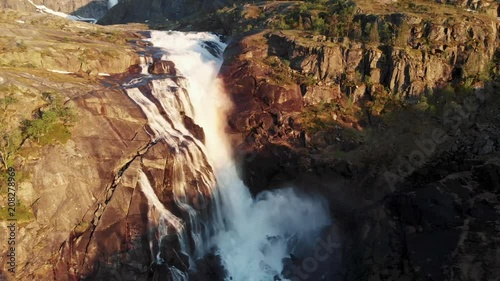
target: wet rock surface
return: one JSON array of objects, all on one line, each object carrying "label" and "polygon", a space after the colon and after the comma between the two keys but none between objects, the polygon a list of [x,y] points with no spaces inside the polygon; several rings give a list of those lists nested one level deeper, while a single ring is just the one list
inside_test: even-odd
[{"label": "wet rock surface", "polygon": [[148,72],[152,74],[165,74],[174,76],[176,75],[176,71],[174,63],[170,61],[161,60],[157,60],[149,67]]}]

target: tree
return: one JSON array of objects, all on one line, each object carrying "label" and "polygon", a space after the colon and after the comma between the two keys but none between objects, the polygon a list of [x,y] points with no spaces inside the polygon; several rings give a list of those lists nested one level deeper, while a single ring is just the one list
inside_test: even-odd
[{"label": "tree", "polygon": [[21,134],[18,129],[13,131],[2,131],[0,138],[0,161],[4,169],[7,170],[11,164],[10,162],[19,149],[22,143],[22,138]]},{"label": "tree", "polygon": [[9,163],[12,158],[15,154],[19,148],[22,141],[21,135],[19,131],[15,129],[10,129],[8,119],[7,121],[9,107],[17,102],[17,101],[12,92],[7,94],[4,98],[0,98],[0,109],[1,107],[0,116],[0,162],[4,169],[8,169]]},{"label": "tree", "polygon": [[58,141],[64,143],[69,137],[70,133],[68,128],[75,119],[75,115],[72,109],[64,105],[62,98],[58,95],[50,93],[43,93],[42,95],[48,104],[44,109],[39,109],[36,119],[24,120],[22,124],[22,131],[25,138],[30,138],[35,140],[41,145],[54,143]]},{"label": "tree", "polygon": [[411,29],[409,25],[406,21],[403,21],[401,25],[398,28],[396,37],[395,41],[395,45],[400,46],[405,46],[408,44],[408,40],[410,37],[411,33]]},{"label": "tree", "polygon": [[378,25],[376,21],[372,26],[371,24],[371,28],[369,32],[369,42],[376,44],[379,44],[380,42],[380,38],[379,34]]}]

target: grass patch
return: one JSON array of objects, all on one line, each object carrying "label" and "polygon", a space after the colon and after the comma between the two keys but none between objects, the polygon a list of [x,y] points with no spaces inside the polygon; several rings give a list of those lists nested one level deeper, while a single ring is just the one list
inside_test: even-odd
[{"label": "grass patch", "polygon": [[7,206],[2,208],[1,207],[0,216],[0,220],[3,221],[7,221],[7,220],[12,218],[16,218],[18,223],[24,223],[29,222],[34,220],[34,215],[30,207],[25,205],[19,200],[18,199],[15,209],[15,217],[11,217],[9,213],[9,209]]},{"label": "grass patch", "polygon": [[266,64],[272,68],[272,72],[267,74],[280,85],[282,85],[286,83],[292,82],[291,75],[290,63],[288,60],[282,59],[276,56],[268,56],[262,61]]},{"label": "grass patch", "polygon": [[301,113],[300,117],[301,123],[306,131],[313,134],[322,131],[329,131],[338,128],[337,117],[336,111],[337,113],[340,109],[340,106],[335,103],[322,103],[322,104],[311,106],[306,107]]},{"label": "grass patch", "polygon": [[41,95],[47,102],[46,108],[38,110],[33,119],[25,120],[23,121],[21,130],[24,137],[30,139],[34,140],[42,146],[57,143],[65,144],[71,136],[70,129],[71,124],[77,117],[73,111],[73,109],[63,104],[63,100],[58,94],[46,92]]},{"label": "grass patch", "polygon": [[60,143],[64,144],[71,138],[71,127],[76,119],[76,114],[72,108],[64,104],[61,94],[49,92],[44,92],[41,95],[45,103],[41,108],[36,109],[31,118],[24,119],[20,124],[12,124],[5,121],[12,119],[18,112],[11,110],[19,102],[17,95],[24,95],[23,90],[11,85],[1,86],[6,96],[0,99],[0,162],[2,166],[1,170],[5,170],[9,167],[13,165],[13,161],[18,154],[24,142],[29,139],[41,146]]}]

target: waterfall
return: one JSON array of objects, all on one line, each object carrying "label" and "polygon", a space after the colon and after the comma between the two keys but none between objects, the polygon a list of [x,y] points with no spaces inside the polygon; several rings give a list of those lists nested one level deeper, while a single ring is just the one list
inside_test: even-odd
[{"label": "waterfall", "polygon": [[[229,275],[227,280],[244,281],[272,280],[276,276],[280,276],[283,265],[282,260],[318,234],[321,228],[330,224],[326,203],[322,200],[311,196],[299,195],[291,188],[264,192],[253,199],[248,189],[238,177],[230,146],[224,132],[226,113],[232,106],[216,76],[222,64],[222,52],[226,46],[215,34],[152,31],[150,41],[159,52],[153,56],[174,62],[178,74],[174,77],[163,75],[143,75],[124,85],[126,93],[142,110],[147,118],[152,140],[166,142],[174,156],[173,193],[175,203],[186,215],[187,219],[177,217],[165,208],[156,195],[146,175],[142,171],[139,177],[139,183],[149,203],[151,215],[159,237],[171,234],[177,234],[181,242],[181,250],[188,254],[193,261],[215,249]],[[203,129],[205,138],[204,142],[196,138],[183,122],[184,115],[188,117]],[[187,274],[172,266],[171,273],[173,280],[187,280]],[[201,206],[209,206],[201,209],[198,200],[207,201]],[[145,93],[145,87],[151,90]]]},{"label": "waterfall", "polygon": [[142,55],[139,57],[140,61],[141,73],[143,75],[148,75],[148,69],[149,67],[152,63],[152,59],[149,57]]},{"label": "waterfall", "polygon": [[108,8],[110,8],[114,6],[118,3],[118,0],[109,0],[108,3]]}]

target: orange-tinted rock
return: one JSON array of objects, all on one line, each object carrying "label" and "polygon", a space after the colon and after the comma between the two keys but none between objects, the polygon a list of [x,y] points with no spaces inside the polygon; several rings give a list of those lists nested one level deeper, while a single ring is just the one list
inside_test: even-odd
[{"label": "orange-tinted rock", "polygon": [[149,68],[149,73],[154,74],[159,74],[176,75],[176,71],[174,62],[162,60],[158,60],[153,63]]}]

